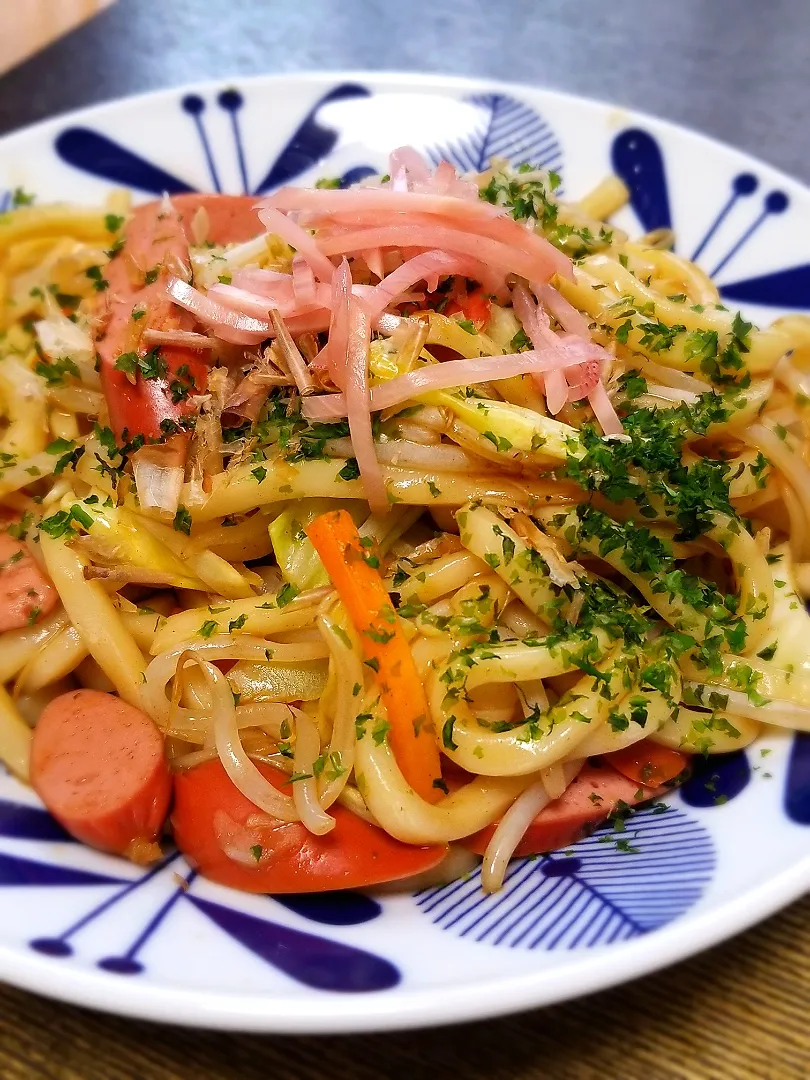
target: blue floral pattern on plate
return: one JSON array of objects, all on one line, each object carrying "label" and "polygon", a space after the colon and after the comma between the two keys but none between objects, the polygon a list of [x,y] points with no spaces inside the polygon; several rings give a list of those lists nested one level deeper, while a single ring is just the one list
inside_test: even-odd
[{"label": "blue floral pattern on plate", "polygon": [[[237,160],[243,193],[261,194],[290,182],[328,157],[338,141],[339,132],[319,118],[320,111],[330,104],[369,96],[369,90],[356,84],[344,83],[324,94],[301,122],[259,183],[251,186],[245,147],[239,117],[244,104],[244,95],[235,88],[226,88],[216,95],[216,105],[229,115],[232,139],[231,151]],[[66,163],[116,184],[134,188],[158,196],[165,192],[177,194],[196,190],[192,184],[174,175],[110,138],[86,127],[70,127],[61,132],[55,142],[56,153]],[[209,182],[205,190],[223,191],[215,147],[208,133],[206,115],[209,105],[205,97],[192,92],[181,99],[181,108],[191,119],[207,165]],[[345,181],[351,183],[376,171],[372,168],[359,167]]]},{"label": "blue floral pattern on plate", "polygon": [[443,160],[450,161],[460,172],[478,172],[486,170],[493,158],[503,158],[517,165],[528,162],[548,170],[560,172],[562,165],[562,148],[551,126],[534,110],[511,96],[495,93],[469,96],[466,100],[480,111],[480,118],[477,125],[470,133],[459,139],[452,138],[427,151],[435,166]]},{"label": "blue floral pattern on plate", "polygon": [[798,732],[794,738],[788,766],[788,773],[784,796],[784,806],[787,817],[796,824],[810,826],[810,732]]},{"label": "blue floral pattern on plate", "polygon": [[[564,852],[557,852],[534,859],[515,860],[510,866],[502,891],[489,896],[481,892],[480,870],[461,881],[417,895],[419,909],[441,928],[474,941],[513,948],[572,949],[611,944],[657,930],[685,912],[699,898],[716,862],[708,831],[677,808],[662,808],[639,811],[626,822],[620,836],[610,828],[601,830]],[[624,849],[615,850],[618,840]]]},{"label": "blue floral pattern on plate", "polygon": [[[571,856],[550,855],[538,860],[518,860],[511,866],[504,891],[490,898],[481,893],[479,872],[464,881],[417,895],[417,906],[438,926],[480,943],[548,949],[589,947],[623,940],[656,929],[684,913],[699,897],[715,862],[708,832],[679,809],[641,812],[632,817],[631,844],[640,851],[622,857],[614,850],[609,833],[600,833],[576,845]],[[345,82],[326,91],[308,111],[257,184],[252,182],[240,120],[246,97],[238,88],[225,88],[211,98],[193,92],[182,97],[180,107],[190,119],[207,165],[210,190],[223,190],[215,146],[209,134],[206,115],[212,106],[226,112],[243,192],[264,193],[297,179],[317,166],[325,170],[342,134],[323,111],[335,102],[363,105],[371,91],[357,83]],[[464,100],[476,109],[475,123],[461,136],[450,130],[444,139],[424,148],[434,164],[447,159],[463,172],[484,170],[494,156],[558,171],[563,167],[562,145],[550,124],[530,106],[505,93],[471,94]],[[64,162],[107,180],[154,194],[194,191],[192,184],[88,127],[68,127],[56,137],[56,151]],[[631,205],[645,230],[673,227],[664,154],[655,136],[639,127],[617,134],[611,149],[612,166],[630,188]],[[132,973],[142,970],[136,954],[184,894],[226,932],[273,963],[286,954],[279,943],[290,930],[193,896],[193,872],[167,900],[141,936],[121,957],[99,961],[108,971]],[[743,792],[752,775],[745,751],[700,761],[679,795],[685,804],[704,809],[727,802]],[[381,908],[373,899],[337,896],[280,898],[276,902],[315,922],[340,925],[377,917]],[[691,256],[701,258],[738,202],[752,197],[760,185],[755,175],[746,172],[735,178],[728,198]],[[780,191],[768,193],[759,213],[713,268],[720,272],[770,216],[786,210],[789,199]],[[33,947],[61,956],[70,950],[69,937],[140,885],[131,882],[58,938],[34,942]],[[768,303],[769,287],[754,279],[725,287],[724,294]],[[364,958],[348,982],[394,979],[392,973]],[[47,876],[45,868],[14,869],[0,857],[0,877]],[[786,808],[797,821],[809,814],[806,796],[786,795]],[[810,754],[800,754],[797,741],[795,772],[802,791]],[[360,164],[342,175],[344,185],[377,171]],[[308,958],[318,954],[313,936],[301,950]],[[161,873],[167,862],[145,876]]]},{"label": "blue floral pattern on plate", "polygon": [[[401,977],[395,965],[362,949],[293,928],[196,895],[192,887],[197,873],[188,870],[181,876],[183,864],[177,851],[134,878],[48,863],[0,851],[0,888],[20,886],[44,888],[111,887],[112,892],[55,936],[34,938],[29,946],[37,952],[57,959],[74,955],[73,939],[113,908],[124,903],[154,879],[160,878],[164,886],[157,907],[146,924],[119,954],[99,958],[96,966],[117,975],[138,975],[145,969],[138,955],[161,928],[177,902],[188,901],[239,944],[294,979],[316,989],[349,992],[384,990],[396,985]],[[313,923],[329,926],[356,926],[380,917],[382,907],[374,900],[361,894],[338,893],[309,896],[279,897],[267,903],[293,912]],[[4,800],[0,802],[0,837],[38,841],[45,844],[74,842],[45,810]],[[115,861],[112,866],[128,871],[128,864]]]},{"label": "blue floral pattern on plate", "polygon": [[[479,943],[530,948],[585,948],[620,941],[656,929],[680,915],[698,899],[715,862],[707,830],[679,809],[663,805],[634,814],[619,834],[607,828],[573,846],[570,851],[512,863],[503,891],[487,897],[480,888],[480,871],[450,885],[416,894],[417,905],[437,926]],[[124,904],[153,880],[161,881],[155,908],[146,923],[118,953],[97,959],[97,966],[113,975],[138,975],[145,969],[139,954],[162,927],[177,902],[190,902],[231,938],[289,976],[312,987],[342,991],[381,990],[396,985],[401,977],[395,965],[371,953],[244,912],[237,906],[214,902],[195,893],[196,872],[188,869],[176,851],[133,879],[128,864],[106,860],[112,871],[101,873],[0,852],[0,888],[20,886],[43,888],[93,887],[109,887],[111,891],[56,935],[31,939],[31,949],[57,959],[74,955],[74,939],[113,908]],[[267,901],[321,926],[353,926],[377,919],[383,911],[379,902],[360,893],[276,897]],[[72,839],[40,808],[4,800],[0,802],[0,837],[72,844]]]},{"label": "blue floral pattern on plate", "polygon": [[[425,149],[435,164],[446,158],[464,172],[486,169],[492,157],[503,157],[517,164],[527,161],[558,171],[562,165],[562,147],[549,125],[536,111],[506,94],[471,95],[466,101],[475,108],[476,118],[472,130],[459,139],[450,131],[447,140]],[[324,109],[338,102],[362,102],[370,97],[370,91],[359,84],[343,83],[322,95],[298,126],[258,184],[252,186],[239,116],[245,102],[243,94],[233,87],[216,94],[216,105],[230,116],[232,140],[231,152],[237,160],[243,193],[262,194],[292,182],[312,168],[324,164],[339,142],[340,134],[333,120],[323,118]],[[59,134],[54,147],[62,161],[110,182],[141,190],[154,195],[183,193],[195,190],[193,185],[106,136],[86,127],[69,127]],[[216,152],[205,122],[209,104],[204,96],[194,93],[182,97],[181,108],[191,119],[208,168],[208,190],[223,191]],[[378,171],[364,164],[353,167],[339,177],[344,187]]]},{"label": "blue floral pattern on plate", "polygon": [[[752,798],[759,766],[744,750],[702,762],[665,811],[640,810],[620,835],[606,828],[564,852],[512,863],[503,892],[487,897],[480,889],[480,874],[397,901],[352,894],[249,898],[208,885],[173,851],[149,871],[81,850],[44,811],[12,796],[0,799],[0,893],[53,896],[62,924],[25,919],[28,951],[64,964],[78,963],[137,984],[149,979],[154,945],[168,950],[176,946],[176,929],[193,912],[204,930],[242,955],[256,957],[261,972],[280,973],[296,987],[342,994],[392,992],[411,985],[424,958],[400,948],[384,932],[365,938],[359,931],[385,927],[404,906],[438,945],[513,956],[543,950],[551,963],[568,954],[617,946],[665,929],[703,902],[717,880],[721,845],[710,823]],[[127,147],[127,125],[108,127],[84,117],[55,127],[51,142],[60,167],[153,196],[206,189],[260,194],[314,175],[336,175],[345,186],[384,167],[384,150],[405,142],[394,118],[386,128],[387,148],[357,134],[379,123],[380,92],[371,76],[313,83],[311,101],[298,109],[282,138],[249,138],[251,110],[259,96],[250,85],[210,87],[166,97],[183,155],[174,155],[166,138],[151,152]],[[685,253],[719,277],[721,294],[728,302],[810,310],[810,267],[799,260],[764,274],[734,268],[750,247],[795,208],[790,194],[751,167],[734,173],[708,216],[708,226]],[[567,173],[570,142],[551,109],[530,104],[518,90],[462,88],[449,95],[453,110],[432,109],[430,128],[419,147],[434,163],[445,157],[462,170],[483,169],[494,155]],[[618,132],[606,122],[607,157],[631,190],[631,207],[643,229],[679,228],[681,210],[672,190],[666,141],[641,121]],[[780,773],[779,812],[791,828],[810,826],[810,733],[794,737]],[[0,213],[11,206],[11,191],[0,192]],[[99,933],[112,914],[113,936]],[[616,850],[617,839],[631,850]]]},{"label": "blue floral pattern on plate", "polygon": [[[790,204],[789,196],[781,189],[772,189],[759,198],[760,181],[754,173],[744,171],[733,178],[728,196],[689,258],[703,265],[711,277],[720,277],[719,291],[725,301],[810,310],[810,264],[804,264],[741,280],[725,281],[725,270],[769,220],[786,212]],[[640,128],[622,131],[613,141],[611,157],[614,170],[626,183],[630,191],[632,207],[645,230],[673,227],[669,190],[664,156],[658,141],[653,134]],[[736,233],[719,256],[707,258],[722,228],[737,205],[750,200],[754,210],[741,232]]]}]

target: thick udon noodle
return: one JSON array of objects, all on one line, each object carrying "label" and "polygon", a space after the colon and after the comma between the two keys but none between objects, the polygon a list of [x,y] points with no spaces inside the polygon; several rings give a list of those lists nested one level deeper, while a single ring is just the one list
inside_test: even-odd
[{"label": "thick udon noodle", "polygon": [[[335,825],[329,809],[337,802],[410,844],[448,843],[499,821],[484,859],[484,885],[496,889],[530,821],[573,780],[587,758],[650,739],[668,747],[713,754],[745,746],[767,725],[810,730],[810,655],[803,598],[810,589],[810,468],[807,451],[810,386],[810,321],[794,315],[760,331],[733,320],[706,274],[671,250],[671,236],[633,240],[601,225],[625,200],[624,186],[611,177],[578,203],[560,207],[561,218],[603,240],[548,297],[555,319],[579,319],[612,356],[605,380],[612,401],[659,417],[680,408],[683,465],[697,474],[703,462],[727,460],[728,511],[709,507],[703,529],[689,535],[664,487],[629,458],[627,483],[647,490],[643,513],[597,476],[586,499],[575,465],[593,451],[582,431],[590,411],[573,401],[554,420],[529,376],[512,377],[465,392],[432,391],[381,414],[376,451],[393,508],[387,516],[368,512],[361,481],[345,468],[355,454],[347,434],[327,433],[321,455],[289,461],[277,429],[224,446],[231,460],[195,447],[179,501],[192,515],[188,531],[139,506],[134,487],[104,436],[105,406],[86,333],[92,290],[85,269],[105,262],[110,214],[127,214],[126,199],[115,193],[101,211],[31,207],[8,214],[0,229],[0,286],[7,314],[0,350],[0,406],[4,412],[0,498],[59,591],[60,605],[45,621],[0,635],[0,757],[25,779],[30,725],[49,698],[76,684],[111,690],[146,711],[165,734],[167,755],[179,770],[218,756],[234,783],[259,809],[323,835]],[[385,736],[384,708],[341,600],[320,575],[295,595],[274,566],[271,526],[287,511],[302,544],[301,524],[329,505],[347,506],[376,549],[426,692],[441,752],[472,777],[431,805],[408,786]],[[372,346],[371,372],[381,382],[448,348],[463,358],[507,352],[520,326],[511,307],[500,307],[486,334],[468,334],[437,313],[410,318],[411,332]],[[751,377],[713,386],[706,358],[716,343],[733,342]],[[228,255],[232,263],[290,266],[283,245],[262,243]],[[686,640],[680,656],[659,646],[666,627],[705,647],[702,661]],[[254,762],[270,762],[291,775],[292,785],[280,792],[261,775]],[[63,534],[35,526],[61,512],[74,515]],[[618,721],[641,695],[646,723]],[[60,309],[57,293],[77,297],[75,322]],[[710,395],[718,406],[704,423],[693,420]],[[638,550],[640,529],[658,562]],[[55,439],[67,444],[68,463],[52,450]],[[283,387],[287,416],[297,400]],[[632,436],[619,435],[607,447],[626,446]],[[709,660],[704,642],[720,635]]]}]

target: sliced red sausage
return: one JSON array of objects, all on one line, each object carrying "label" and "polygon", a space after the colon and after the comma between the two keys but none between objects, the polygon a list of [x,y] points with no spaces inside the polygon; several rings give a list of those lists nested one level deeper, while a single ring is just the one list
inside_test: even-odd
[{"label": "sliced red sausage", "polygon": [[208,242],[220,246],[236,243],[241,243],[253,238],[265,230],[259,219],[256,207],[257,197],[249,195],[238,196],[233,195],[189,193],[172,197],[172,203],[182,218],[187,237],[191,240],[190,225],[195,215],[200,208],[204,209],[208,218]]},{"label": "sliced red sausage", "polygon": [[25,545],[4,532],[0,532],[0,632],[17,629],[34,624],[53,610],[58,600],[58,593]]},{"label": "sliced red sausage", "polygon": [[[623,804],[631,807],[658,796],[663,790],[640,789],[638,784],[606,765],[586,764],[562,796],[544,808],[533,821],[515,852],[516,856],[531,855],[568,847],[592,832]],[[497,826],[492,825],[464,840],[464,845],[478,854],[483,854]]]},{"label": "sliced red sausage", "polygon": [[[326,836],[315,836],[298,822],[284,823],[261,811],[237,790],[218,759],[175,775],[175,800],[171,820],[175,841],[190,863],[212,880],[248,892],[274,894],[360,888],[404,878],[435,867],[448,853],[445,845],[418,847],[404,844],[337,804],[329,809],[337,824]],[[289,779],[283,772],[263,763],[256,763],[261,772],[276,788],[289,792]]]},{"label": "sliced red sausage", "polygon": [[164,757],[163,738],[147,715],[111,694],[83,688],[58,696],[44,709],[34,730],[31,749],[31,784],[52,814],[73,837],[97,849],[117,854],[127,854],[128,849],[156,841],[168,812],[171,793],[171,777]]},{"label": "sliced red sausage", "polygon": [[125,371],[115,369],[116,361],[124,354],[145,354],[150,350],[139,344],[140,334],[146,327],[162,330],[192,329],[193,318],[172,304],[165,290],[167,276],[188,264],[188,246],[182,220],[177,211],[165,209],[162,203],[150,203],[136,208],[126,227],[124,247],[103,269],[108,288],[98,295],[103,332],[97,343],[101,364],[102,382],[114,432],[120,441],[140,434],[150,438],[160,438],[160,420],[167,418],[177,421],[190,410],[187,398],[174,404],[169,386],[176,379],[183,364],[188,364],[189,378],[204,387],[206,365],[200,354],[186,349],[164,348],[159,355],[168,367],[165,378],[147,379],[137,372],[133,383]]},{"label": "sliced red sausage", "polygon": [[193,316],[174,305],[166,293],[167,278],[188,266],[190,226],[197,211],[204,207],[209,219],[208,239],[215,244],[241,242],[262,232],[252,196],[200,195],[176,195],[168,205],[161,201],[138,205],[124,230],[124,246],[103,269],[107,287],[99,293],[98,310],[104,327],[96,345],[102,362],[102,380],[113,429],[119,441],[139,434],[152,439],[161,438],[161,420],[179,420],[191,411],[190,396],[205,389],[208,364],[207,355],[196,350],[164,345],[159,354],[167,369],[165,377],[145,378],[138,372],[133,383],[125,372],[114,367],[121,354],[136,352],[142,356],[150,350],[138,343],[143,329],[174,330],[193,330]]}]

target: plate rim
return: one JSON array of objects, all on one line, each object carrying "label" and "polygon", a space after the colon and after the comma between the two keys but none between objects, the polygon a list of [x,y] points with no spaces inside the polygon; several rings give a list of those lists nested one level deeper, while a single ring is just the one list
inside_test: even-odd
[{"label": "plate rim", "polygon": [[[10,945],[0,943],[0,978],[16,986],[61,1001],[124,1017],[198,1028],[274,1034],[351,1034],[432,1027],[492,1018],[571,1000],[662,970],[739,934],[803,896],[810,888],[810,852],[759,885],[700,914],[681,918],[668,926],[630,942],[587,950],[576,963],[455,987],[450,995],[439,986],[360,994],[308,993],[306,997],[204,990],[114,979],[104,972],[65,966]],[[8,154],[69,121],[87,121],[123,105],[145,106],[191,92],[210,93],[229,85],[241,87],[298,84],[324,85],[354,80],[382,87],[399,85],[460,91],[500,91],[520,96],[552,98],[594,110],[610,110],[673,135],[683,136],[757,167],[810,202],[810,185],[764,160],[721,139],[642,110],[545,86],[484,77],[411,72],[340,69],[226,76],[120,96],[61,112],[0,135],[0,155]]]},{"label": "plate rim", "polygon": [[562,1003],[610,988],[665,969],[721,943],[766,919],[802,896],[810,886],[810,855],[750,891],[702,914],[688,918],[688,935],[684,941],[684,919],[630,942],[588,950],[579,962],[555,969],[513,975],[454,988],[451,996],[441,987],[358,994],[323,993],[299,999],[271,993],[241,994],[114,980],[104,972],[59,966],[47,958],[27,954],[10,946],[0,945],[0,978],[20,988],[71,1004],[129,1018],[202,1029],[271,1034],[306,1035],[356,1034],[430,1028],[489,1019]]},{"label": "plate rim", "polygon": [[646,121],[673,134],[687,135],[699,142],[755,164],[782,182],[810,198],[810,178],[805,181],[755,154],[717,137],[646,110],[548,86],[486,77],[393,70],[377,71],[351,68],[330,70],[306,70],[286,72],[239,74],[188,82],[120,96],[62,111],[0,134],[0,152],[5,151],[7,144],[44,133],[48,128],[70,119],[87,119],[124,104],[147,104],[169,95],[212,92],[229,86],[275,84],[290,82],[309,82],[317,84],[356,80],[382,84],[408,83],[418,86],[433,83],[450,88],[475,90],[492,89],[506,92],[544,95],[588,108],[607,109],[639,120]]}]

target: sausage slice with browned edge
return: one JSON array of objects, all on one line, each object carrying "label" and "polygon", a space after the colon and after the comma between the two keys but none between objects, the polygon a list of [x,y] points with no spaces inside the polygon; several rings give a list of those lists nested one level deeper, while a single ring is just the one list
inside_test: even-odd
[{"label": "sausage slice with browned edge", "polygon": [[[328,809],[335,820],[333,831],[321,836],[310,833],[301,822],[283,822],[260,810],[235,787],[218,758],[175,774],[175,800],[171,820],[175,841],[189,863],[205,876],[218,883],[249,892],[278,894],[363,888],[408,878],[436,867],[447,856],[447,845],[412,846],[401,842],[336,803]],[[262,762],[255,763],[261,773],[277,789],[288,792],[291,778],[279,769]]]},{"label": "sausage slice with browned edge", "polygon": [[74,838],[99,850],[122,855],[134,855],[140,845],[155,843],[168,813],[172,784],[164,754],[163,737],[146,714],[111,694],[84,688],[61,695],[46,706],[34,729],[31,751],[31,783],[48,810]]},{"label": "sausage slice with browned edge", "polygon": [[53,610],[59,598],[56,590],[25,545],[8,534],[0,531],[0,632],[22,628],[33,624]]},{"label": "sausage slice with browned edge", "polygon": [[[588,835],[623,806],[633,807],[661,795],[666,789],[640,788],[638,783],[626,777],[607,764],[587,763],[560,798],[550,803],[535,817],[515,851],[515,856],[527,856],[565,848]],[[484,854],[497,826],[491,825],[463,841],[465,847],[479,854]]]},{"label": "sausage slice with browned edge", "polygon": [[262,231],[252,196],[186,194],[137,206],[125,228],[123,247],[103,269],[107,286],[99,295],[97,308],[101,327],[97,342],[103,386],[113,429],[118,440],[139,435],[156,440],[165,434],[161,421],[179,421],[192,410],[189,397],[205,390],[209,356],[193,349],[168,345],[159,349],[166,375],[146,379],[137,374],[134,381],[114,365],[123,353],[145,354],[150,350],[139,344],[143,329],[188,330],[194,327],[194,317],[175,306],[165,291],[169,276],[183,274],[188,265],[190,225],[197,211],[204,210],[208,219],[208,235],[210,242],[220,245],[248,240]]}]

